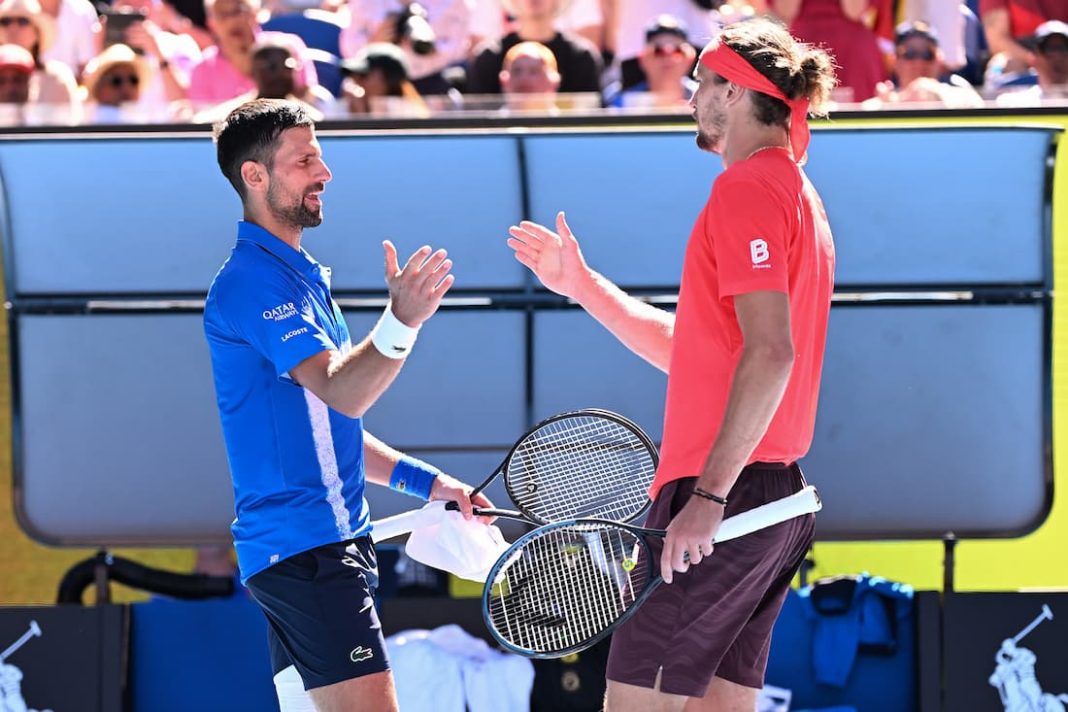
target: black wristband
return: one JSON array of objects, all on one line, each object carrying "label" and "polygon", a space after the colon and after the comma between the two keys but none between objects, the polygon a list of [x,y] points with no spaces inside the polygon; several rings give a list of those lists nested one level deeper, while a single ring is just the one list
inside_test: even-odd
[{"label": "black wristband", "polygon": [[706,491],[699,487],[695,487],[692,493],[692,495],[704,498],[712,501],[725,507],[727,504],[727,499]]}]

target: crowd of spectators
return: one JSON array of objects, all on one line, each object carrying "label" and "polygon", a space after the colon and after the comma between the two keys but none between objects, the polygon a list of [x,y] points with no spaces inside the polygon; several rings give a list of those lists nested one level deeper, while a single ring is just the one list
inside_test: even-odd
[{"label": "crowd of spectators", "polygon": [[56,125],[216,121],[238,104],[252,97],[279,97],[304,102],[316,117],[329,119],[364,115],[414,117],[465,110],[499,113],[586,111],[685,112],[694,87],[691,74],[699,50],[723,24],[762,15],[777,17],[800,39],[826,47],[836,60],[839,82],[833,99],[841,108],[937,107],[967,109],[988,106],[1027,107],[1068,100],[1068,0],[391,0],[109,0],[0,0],[0,123],[7,125]]}]

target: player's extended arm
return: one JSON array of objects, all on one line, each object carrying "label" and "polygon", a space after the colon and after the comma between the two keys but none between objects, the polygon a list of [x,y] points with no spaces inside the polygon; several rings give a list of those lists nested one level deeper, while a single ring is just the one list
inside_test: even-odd
[{"label": "player's extended arm", "polygon": [[[389,446],[365,430],[363,434],[364,442],[364,459],[365,477],[368,482],[388,487],[397,462],[403,457],[403,453]],[[430,493],[429,500],[457,501],[464,518],[471,518],[474,508],[493,509],[493,503],[482,493],[471,498],[472,487],[449,475],[442,472],[435,479]]]},{"label": "player's extended arm", "polygon": [[[405,359],[387,357],[372,343],[372,334],[368,336],[345,355],[335,350],[322,351],[306,359],[291,370],[290,374],[296,382],[313,393],[331,408],[350,417],[361,417],[388,387],[400,370]],[[386,260],[386,277],[390,293],[390,303],[387,308],[398,321],[409,328],[417,328],[436,311],[454,279],[449,273],[452,264],[442,249],[431,255],[431,247],[423,247],[410,257],[403,270],[399,269],[395,247],[387,241],[384,245]]]},{"label": "player's extended arm", "polygon": [[290,374],[296,382],[313,393],[332,409],[352,418],[362,417],[392,382],[401,369],[404,360],[388,358],[377,351],[368,338],[343,355],[337,351],[322,351],[303,361],[291,370]]},{"label": "player's extended arm", "polygon": [[668,371],[675,319],[674,314],[657,308],[628,295],[606,278],[593,270],[587,264],[562,212],[557,215],[556,232],[528,220],[510,228],[508,244],[515,252],[516,259],[530,269],[548,289],[574,300],[633,352],[664,372]]}]

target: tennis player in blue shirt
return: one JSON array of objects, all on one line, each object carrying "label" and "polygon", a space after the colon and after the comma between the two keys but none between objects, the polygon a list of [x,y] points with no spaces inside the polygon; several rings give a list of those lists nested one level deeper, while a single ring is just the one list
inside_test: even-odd
[{"label": "tennis player in blue shirt", "polygon": [[363,430],[361,418],[393,381],[411,350],[421,324],[434,314],[454,280],[445,251],[421,247],[400,267],[394,245],[385,241],[385,275],[391,301],[371,333],[354,346],[340,310],[331,297],[329,271],[301,247],[302,230],[322,223],[322,194],[331,177],[309,116],[296,102],[257,99],[234,110],[214,129],[219,167],[241,197],[244,213],[232,253],[215,278],[206,301],[204,323],[235,495],[236,515],[232,528],[241,576],[268,619],[271,656],[283,710],[287,710],[279,677],[297,672],[317,710],[396,711],[397,700],[373,596],[378,577],[364,486],[367,480],[425,499],[458,501],[465,517],[472,517],[472,506],[491,507],[485,496],[470,497],[471,488],[427,464],[395,451]]}]

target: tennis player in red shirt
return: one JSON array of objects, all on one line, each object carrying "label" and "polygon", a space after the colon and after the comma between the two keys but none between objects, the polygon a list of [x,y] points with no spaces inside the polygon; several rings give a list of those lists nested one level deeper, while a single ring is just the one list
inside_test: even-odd
[{"label": "tennis player in red shirt", "polygon": [[712,548],[721,520],[799,490],[806,484],[797,463],[811,444],[833,284],[834,248],[822,201],[801,169],[809,139],[807,114],[820,112],[836,79],[827,54],[795,40],[782,26],[760,19],[729,26],[704,49],[695,76],[701,84],[692,100],[699,148],[722,155],[725,166],[693,228],[686,252],[676,314],[666,312],[632,298],[588,266],[562,212],[554,231],[529,221],[511,228],[508,242],[517,260],[532,270],[547,288],[575,300],[634,352],[668,374],[662,457],[650,494],[654,501],[646,526],[668,529],[659,560],[665,583],[613,636],[609,660],[606,711],[615,712],[697,711],[752,712],[763,684],[772,629],[790,584],[813,539],[814,515],[798,518]]}]

